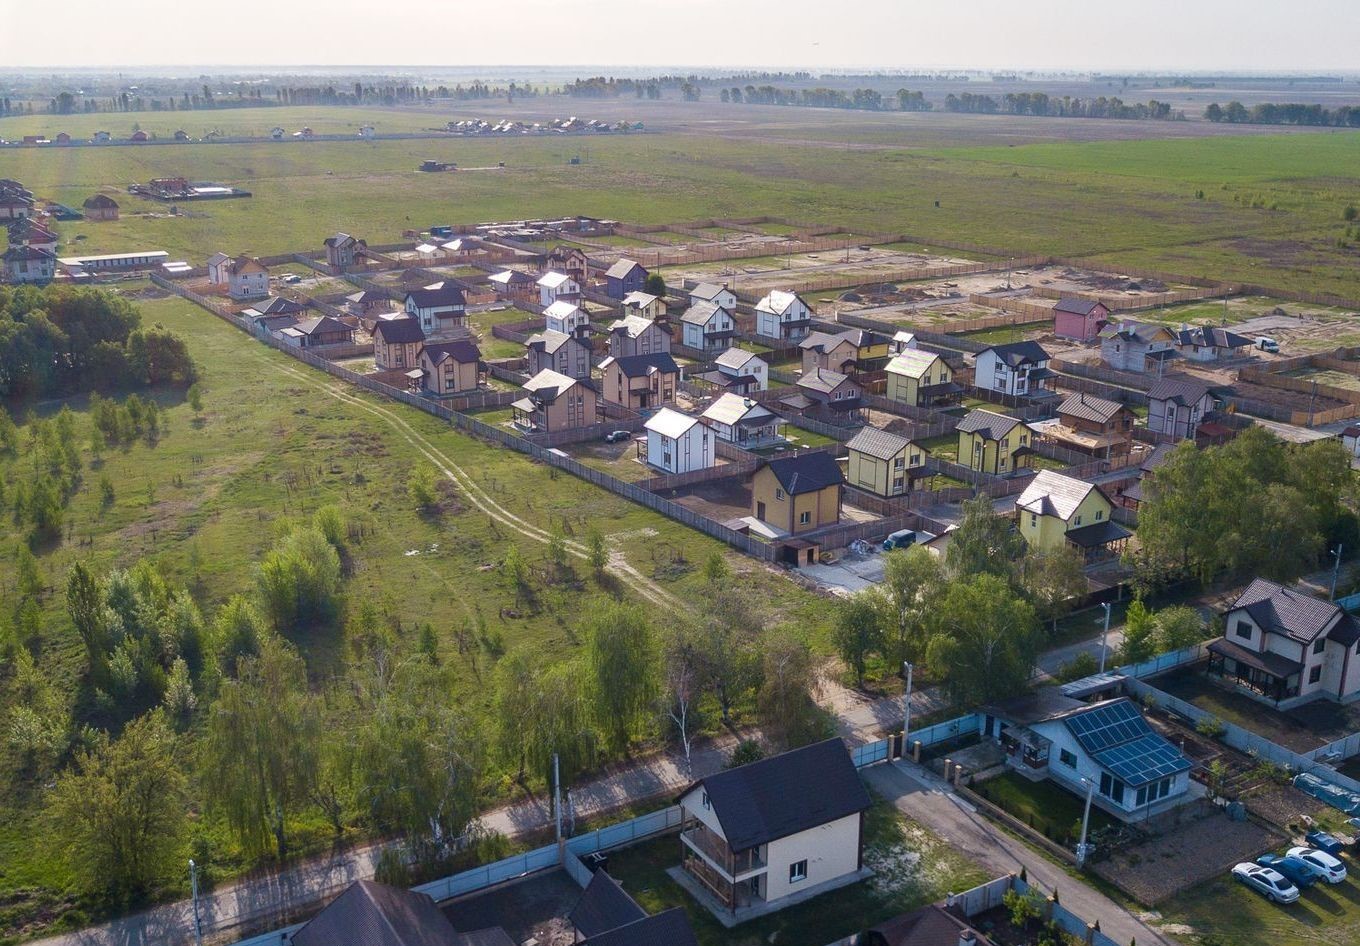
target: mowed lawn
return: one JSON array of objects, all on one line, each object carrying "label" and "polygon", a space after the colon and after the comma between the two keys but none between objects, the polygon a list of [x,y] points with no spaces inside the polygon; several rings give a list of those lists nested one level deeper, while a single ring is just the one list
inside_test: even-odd
[{"label": "mowed lawn", "polygon": [[1351,946],[1360,941],[1360,887],[1355,877],[1356,863],[1347,857],[1350,878],[1338,885],[1318,884],[1303,892],[1299,901],[1291,905],[1276,905],[1231,878],[1225,864],[1224,876],[1195,887],[1158,907],[1164,924],[1180,940],[1188,943],[1217,944],[1224,946],[1278,946],[1307,943],[1331,946]]},{"label": "mowed lawn", "polygon": [[[86,252],[158,247],[199,262],[217,248],[266,254],[319,246],[323,236],[340,228],[379,243],[396,241],[403,230],[454,220],[469,222],[580,213],[646,223],[691,221],[701,217],[769,214],[911,236],[915,240],[959,240],[1014,250],[1079,255],[1116,268],[1121,263],[1201,276],[1360,296],[1360,256],[1341,216],[1360,188],[1360,132],[1324,134],[1020,145],[1009,147],[845,151],[813,145],[652,133],[591,138],[589,163],[568,165],[581,146],[577,139],[469,139],[88,149],[20,150],[5,153],[6,174],[23,181],[41,196],[77,204],[98,188],[122,190],[131,182],[175,174],[247,187],[254,198],[193,205],[191,214],[170,219],[162,205],[130,198],[118,223],[74,223],[61,227],[64,240],[83,233]],[[415,170],[423,159],[454,161],[467,170],[435,175]],[[344,123],[357,120],[345,110],[318,109],[314,125],[329,115]]]}]

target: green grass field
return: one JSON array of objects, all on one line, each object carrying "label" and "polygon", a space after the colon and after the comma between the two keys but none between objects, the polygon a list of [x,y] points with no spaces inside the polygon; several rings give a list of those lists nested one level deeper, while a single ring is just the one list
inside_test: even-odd
[{"label": "green grass field", "polygon": [[1360,888],[1353,876],[1338,885],[1318,884],[1303,892],[1299,901],[1290,905],[1276,905],[1232,879],[1226,875],[1200,885],[1159,906],[1164,924],[1175,924],[1179,937],[1188,942],[1237,946],[1278,946],[1285,943],[1314,943],[1329,946],[1349,946],[1360,941]]}]

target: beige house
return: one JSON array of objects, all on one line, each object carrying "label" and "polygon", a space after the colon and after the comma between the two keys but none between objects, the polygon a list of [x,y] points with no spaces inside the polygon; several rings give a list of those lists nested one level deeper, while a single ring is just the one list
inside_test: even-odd
[{"label": "beige house", "polygon": [[621,357],[671,351],[672,335],[652,318],[639,315],[629,314],[623,318],[612,323],[609,330],[608,347],[610,355],[617,358]]},{"label": "beige house", "polygon": [[400,370],[405,371],[419,367],[419,355],[426,339],[417,318],[405,315],[395,318],[383,318],[376,321],[373,329],[374,355],[375,365],[379,370],[388,371]]},{"label": "beige house", "polygon": [[847,480],[850,485],[883,497],[892,497],[906,494],[911,488],[912,480],[928,474],[924,465],[929,451],[907,438],[866,425],[846,444],[848,451]]},{"label": "beige house", "polygon": [[419,365],[423,389],[433,394],[446,395],[476,390],[478,386],[480,351],[475,343],[468,339],[450,341],[426,344],[420,352]]},{"label": "beige house", "polygon": [[956,398],[961,389],[954,382],[953,371],[943,358],[934,353],[920,349],[907,349],[891,358],[886,367],[886,398],[915,407],[925,407]]},{"label": "beige house", "polygon": [[515,426],[528,433],[549,432],[592,426],[597,420],[597,394],[592,384],[586,380],[569,377],[551,370],[542,370],[523,385],[525,396],[512,404]]},{"label": "beige house", "polygon": [[621,305],[625,316],[639,316],[646,319],[653,320],[663,318],[667,315],[667,306],[665,301],[662,297],[644,292],[635,291],[627,294],[622,300]]},{"label": "beige house", "polygon": [[269,292],[269,271],[258,259],[241,255],[229,262],[226,266],[228,293],[232,299],[243,300],[267,296]]},{"label": "beige house", "polygon": [[757,470],[752,479],[752,512],[755,518],[785,534],[795,534],[837,524],[839,520],[844,477],[836,460],[828,453],[819,451],[771,460]]},{"label": "beige house", "polygon": [[608,357],[599,365],[602,373],[601,395],[604,400],[636,410],[647,410],[666,404],[673,404],[680,377],[680,369],[670,354],[664,353],[628,356],[620,358]]}]

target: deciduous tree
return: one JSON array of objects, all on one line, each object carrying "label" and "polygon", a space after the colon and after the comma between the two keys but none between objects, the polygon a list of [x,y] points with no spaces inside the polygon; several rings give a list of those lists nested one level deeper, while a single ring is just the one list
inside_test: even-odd
[{"label": "deciduous tree", "polygon": [[928,662],[942,679],[949,694],[959,705],[972,705],[1011,696],[1023,690],[1027,684],[1040,648],[1041,634],[1033,607],[1014,593],[1004,579],[996,575],[983,574],[952,583],[939,605],[936,628],[927,652]]},{"label": "deciduous tree", "polygon": [[631,739],[644,726],[657,694],[657,650],[653,632],[645,618],[637,609],[612,603],[587,620],[585,631],[586,662],[590,673],[597,725],[611,751],[625,752]]}]

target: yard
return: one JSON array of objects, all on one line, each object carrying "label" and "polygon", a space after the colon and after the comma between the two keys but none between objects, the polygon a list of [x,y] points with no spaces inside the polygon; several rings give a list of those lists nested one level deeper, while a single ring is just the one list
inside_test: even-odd
[{"label": "yard", "polygon": [[679,839],[673,835],[611,853],[609,871],[650,914],[675,906],[685,906],[701,946],[763,946],[772,942],[784,946],[824,946],[887,919],[943,898],[947,893],[966,889],[988,879],[984,873],[918,823],[901,817],[891,805],[880,802],[866,813],[864,862],[875,873],[872,878],[727,930],[664,872],[680,863]]},{"label": "yard", "polygon": [[[1048,779],[1034,782],[1010,770],[973,786],[975,792],[1051,839],[1063,843],[1079,838],[1084,805],[1084,800]],[[1094,832],[1115,824],[1115,820],[1096,807],[1092,805],[1089,830]]]}]

